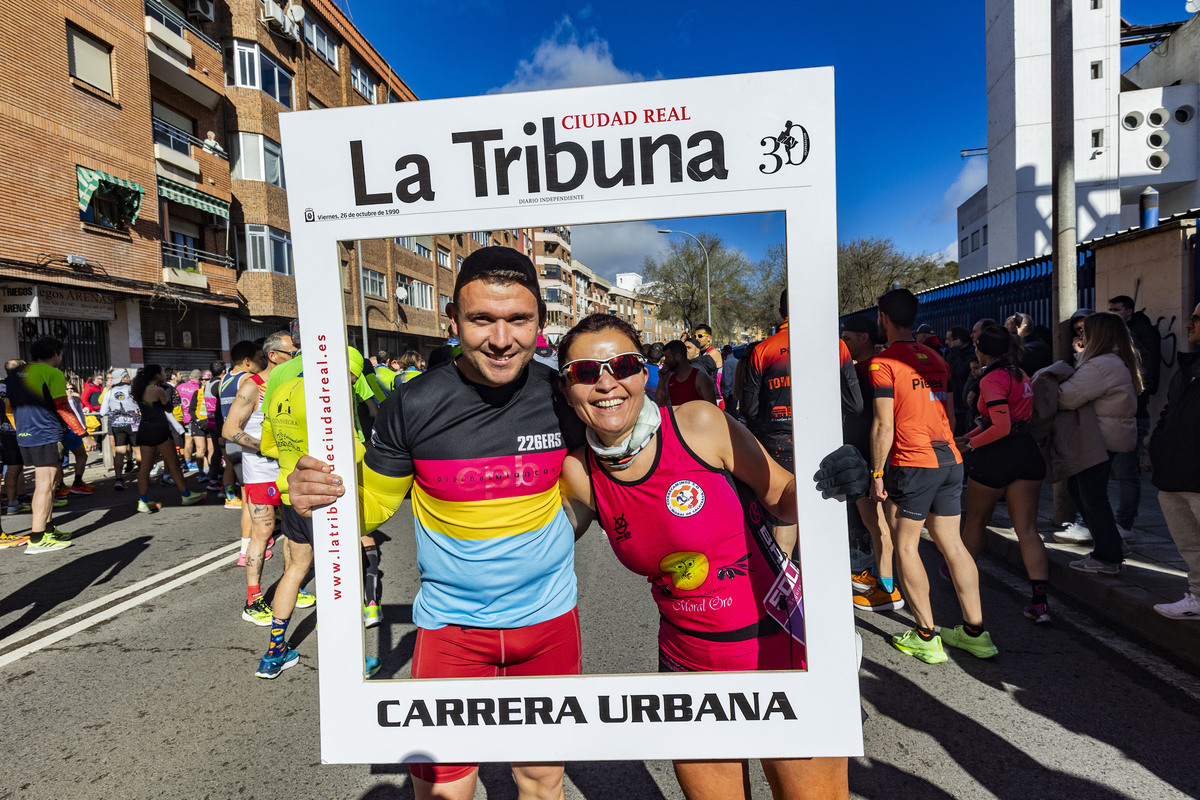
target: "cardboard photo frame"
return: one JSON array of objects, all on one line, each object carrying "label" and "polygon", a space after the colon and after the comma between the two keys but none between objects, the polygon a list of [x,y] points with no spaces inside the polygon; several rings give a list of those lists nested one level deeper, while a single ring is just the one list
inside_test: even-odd
[{"label": "cardboard photo frame", "polygon": [[[347,478],[344,498],[314,514],[314,549],[322,622],[318,645],[322,760],[327,763],[392,763],[422,761],[522,761],[839,756],[862,754],[854,630],[845,586],[849,565],[843,506],[821,498],[808,480],[821,458],[841,444],[837,379],[836,222],[833,70],[821,68],[288,113],[279,118],[288,171],[288,200],[301,324],[310,453]],[[780,211],[785,214],[791,332],[793,406],[808,667],[804,672],[749,672],[395,681],[365,679],[358,548],[359,522],[350,391],[345,362],[347,336],[337,242],[399,236]]]}]

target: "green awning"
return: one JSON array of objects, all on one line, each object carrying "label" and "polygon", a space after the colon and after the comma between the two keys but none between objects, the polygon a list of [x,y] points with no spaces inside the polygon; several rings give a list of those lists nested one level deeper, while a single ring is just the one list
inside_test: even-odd
[{"label": "green awning", "polygon": [[227,219],[229,218],[229,202],[181,184],[159,177],[158,182],[158,191],[161,197],[211,213]]},{"label": "green awning", "polygon": [[91,203],[93,196],[101,187],[118,195],[121,199],[123,216],[127,218],[130,224],[136,223],[145,189],[136,183],[101,171],[77,166],[77,178],[79,197],[79,211],[85,211]]}]

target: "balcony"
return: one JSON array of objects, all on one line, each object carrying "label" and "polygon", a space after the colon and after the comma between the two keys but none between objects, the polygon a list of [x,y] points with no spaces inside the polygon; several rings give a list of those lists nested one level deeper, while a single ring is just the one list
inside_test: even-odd
[{"label": "balcony", "polygon": [[222,52],[220,45],[179,14],[177,10],[157,0],[146,0],[144,26],[150,74],[210,109],[215,109],[222,96],[223,78]]},{"label": "balcony", "polygon": [[535,232],[535,240],[546,244],[548,249],[552,249],[550,245],[561,247],[568,251],[570,250],[571,246],[569,230],[561,232],[553,228],[544,228]]}]

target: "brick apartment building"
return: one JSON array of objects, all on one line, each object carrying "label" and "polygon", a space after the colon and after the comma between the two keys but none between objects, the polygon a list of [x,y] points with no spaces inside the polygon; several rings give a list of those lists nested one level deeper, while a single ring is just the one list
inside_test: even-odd
[{"label": "brick apartment building", "polygon": [[[0,192],[0,358],[27,357],[31,342],[52,334],[68,342],[63,368],[83,373],[118,365],[206,366],[213,359],[227,359],[231,342],[276,331],[297,315],[284,166],[278,132],[279,114],[294,110],[416,100],[414,94],[333,2],[322,0],[280,5],[270,0],[119,0],[102,5],[86,0],[67,0],[55,5],[35,4],[0,23],[0,39],[6,52],[23,54],[0,63],[0,158],[6,169]],[[534,255],[530,230],[467,233],[343,243],[337,254],[345,276],[344,303],[350,340],[361,347],[364,308],[369,331],[365,350],[427,350],[445,340],[449,324],[444,312],[461,259],[484,244],[504,244]]]}]

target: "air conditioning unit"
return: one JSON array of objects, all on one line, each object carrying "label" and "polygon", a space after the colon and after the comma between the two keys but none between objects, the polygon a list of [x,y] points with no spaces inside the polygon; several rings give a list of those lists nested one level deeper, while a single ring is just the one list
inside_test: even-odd
[{"label": "air conditioning unit", "polygon": [[260,20],[282,31],[286,29],[287,17],[284,8],[273,0],[263,0],[264,15]]},{"label": "air conditioning unit", "polygon": [[188,16],[194,19],[198,19],[209,22],[214,22],[214,0],[189,0],[188,7]]},{"label": "air conditioning unit", "polygon": [[298,43],[302,41],[302,33],[299,25],[290,19],[285,19],[286,23],[282,33],[287,37]]}]

